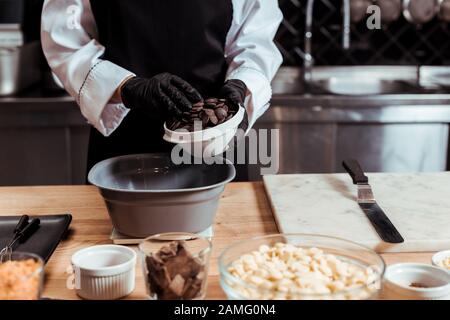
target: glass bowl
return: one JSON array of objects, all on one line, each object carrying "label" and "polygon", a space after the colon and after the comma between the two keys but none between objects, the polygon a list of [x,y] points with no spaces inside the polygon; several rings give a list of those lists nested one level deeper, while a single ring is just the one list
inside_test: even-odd
[{"label": "glass bowl", "polygon": [[39,300],[41,296],[43,286],[44,270],[44,262],[41,257],[31,253],[21,252],[14,252],[3,257],[3,259],[0,263],[0,300]]},{"label": "glass bowl", "polygon": [[[220,283],[229,299],[242,299],[271,300],[275,299],[288,300],[355,300],[376,299],[379,293],[385,268],[385,264],[381,256],[374,251],[368,248],[353,242],[338,238],[325,236],[306,234],[275,234],[266,236],[257,237],[235,243],[224,250],[219,258]],[[274,286],[270,285],[262,286],[261,277],[257,277],[258,281],[249,276],[239,277],[229,271],[232,263],[244,255],[252,254],[262,246],[266,247],[274,247],[277,243],[288,244],[304,249],[317,248],[322,250],[327,257],[333,256],[346,265],[369,275],[362,283],[354,285],[350,288],[345,287],[337,291],[335,286],[332,290],[325,288],[325,291],[316,292],[313,287],[303,287],[296,286],[282,287],[278,284]],[[282,273],[295,283],[303,281],[308,275],[295,272],[289,273],[290,268]],[[301,262],[302,257],[297,254],[289,257],[290,263]],[[259,264],[254,270],[265,269],[271,276],[273,267],[266,266],[262,268]],[[307,263],[305,268],[311,268]],[[329,279],[335,279],[333,274]],[[304,253],[312,250],[305,250]]]},{"label": "glass bowl", "polygon": [[142,266],[148,295],[150,299],[167,300],[194,300],[205,299],[210,256],[212,246],[210,239],[191,233],[177,233],[166,233],[154,235],[145,239],[139,246],[139,250],[142,258]]}]

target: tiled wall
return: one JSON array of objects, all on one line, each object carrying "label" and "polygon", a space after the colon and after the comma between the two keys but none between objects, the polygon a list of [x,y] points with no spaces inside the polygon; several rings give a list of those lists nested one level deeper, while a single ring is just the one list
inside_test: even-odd
[{"label": "tiled wall", "polygon": [[[368,30],[365,20],[357,24],[352,24],[351,41],[351,46],[349,50],[343,50],[341,46],[342,24],[341,8],[342,0],[316,0],[314,11],[313,54],[316,65],[424,65],[450,65],[450,24],[443,23],[437,18],[419,27],[407,22],[402,15],[398,20],[387,25],[383,25],[381,30]],[[285,18],[276,39],[285,59],[285,65],[302,65],[306,0],[278,0]]]}]

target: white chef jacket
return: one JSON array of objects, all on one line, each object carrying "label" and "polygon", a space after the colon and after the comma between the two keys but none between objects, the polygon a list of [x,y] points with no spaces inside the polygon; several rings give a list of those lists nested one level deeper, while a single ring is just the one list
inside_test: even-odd
[{"label": "white chef jacket", "polygon": [[[75,98],[85,119],[105,136],[109,135],[118,127],[129,111],[121,101],[112,101],[112,96],[123,81],[134,74],[118,65],[101,58],[106,48],[97,39],[96,23],[90,5],[90,0],[46,0],[43,7],[41,29],[42,48],[51,68],[71,96]],[[267,110],[271,96],[271,81],[282,62],[282,57],[273,40],[282,18],[277,0],[232,0],[233,10],[232,24],[226,38],[225,55],[228,65],[226,79],[239,79],[245,83],[249,92],[246,104],[250,127]]]}]

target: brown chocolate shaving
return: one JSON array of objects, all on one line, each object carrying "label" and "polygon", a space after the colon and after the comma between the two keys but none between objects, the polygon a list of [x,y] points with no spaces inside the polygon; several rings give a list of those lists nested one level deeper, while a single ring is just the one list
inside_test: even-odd
[{"label": "brown chocolate shaving", "polygon": [[192,299],[198,296],[201,292],[202,284],[205,279],[205,267],[200,259],[192,256],[190,252],[186,249],[184,241],[173,241],[168,245],[163,247],[154,255],[146,258],[146,264],[148,273],[147,278],[150,289],[156,295],[158,299],[170,300],[179,299]]}]

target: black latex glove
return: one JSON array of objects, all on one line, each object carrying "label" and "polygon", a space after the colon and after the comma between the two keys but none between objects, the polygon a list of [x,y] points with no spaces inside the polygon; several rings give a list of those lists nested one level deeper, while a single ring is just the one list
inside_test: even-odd
[{"label": "black latex glove", "polygon": [[[247,91],[247,87],[243,81],[235,79],[232,79],[225,82],[223,86],[219,92],[219,97],[227,100],[229,106],[233,108],[236,112],[239,108],[239,104],[240,105],[244,106],[244,102]],[[244,132],[248,130],[248,124],[249,126],[247,113],[245,110],[243,119],[238,128],[243,130]]]},{"label": "black latex glove", "polygon": [[149,115],[165,119],[172,117],[181,117],[182,113],[188,111],[192,108],[192,104],[202,100],[201,95],[188,83],[179,77],[166,73],[161,73],[149,79],[137,77],[134,77],[126,81],[121,90],[121,95],[124,105],[130,109],[141,109]]}]

